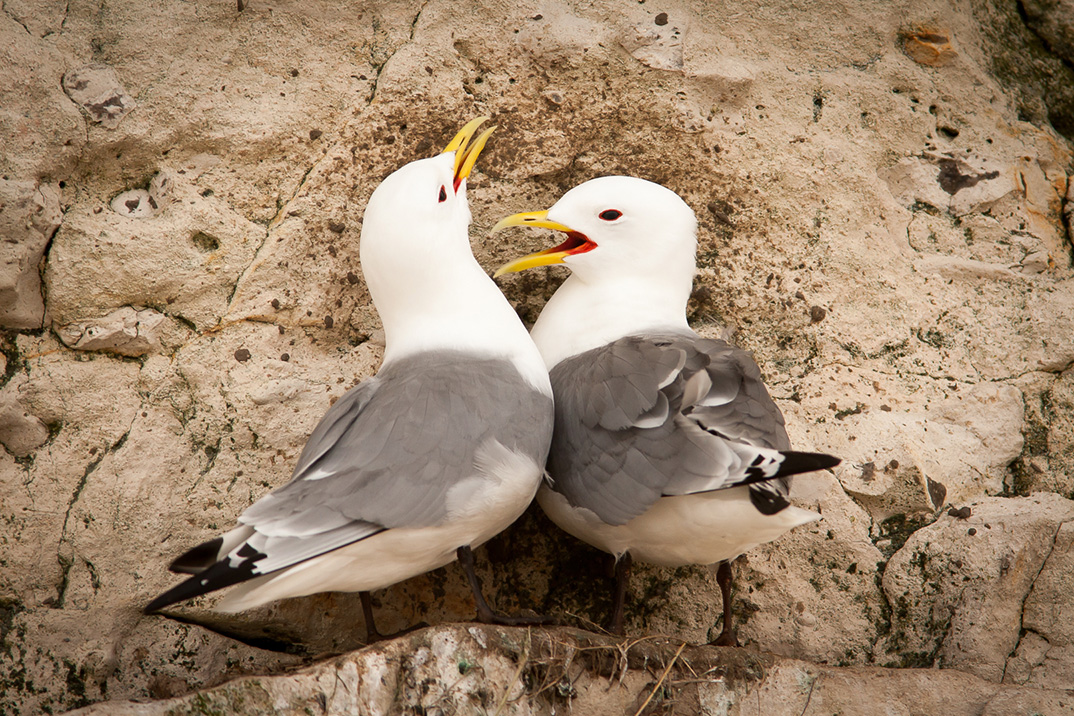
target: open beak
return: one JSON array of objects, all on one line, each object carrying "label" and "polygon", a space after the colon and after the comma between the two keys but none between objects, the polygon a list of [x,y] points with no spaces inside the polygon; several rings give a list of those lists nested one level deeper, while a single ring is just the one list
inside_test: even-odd
[{"label": "open beak", "polygon": [[547,211],[515,213],[499,221],[492,229],[493,233],[509,226],[532,226],[560,231],[567,234],[566,241],[549,249],[524,256],[507,263],[497,269],[493,276],[495,278],[507,273],[516,272],[539,266],[563,263],[566,257],[587,252],[598,246],[583,234],[563,224],[549,220]]},{"label": "open beak", "polygon": [[461,184],[470,174],[476,162],[490,135],[496,129],[495,125],[486,129],[471,143],[480,125],[489,120],[489,117],[479,117],[470,121],[458,132],[442,153],[455,152],[455,160],[453,186],[455,193]]}]

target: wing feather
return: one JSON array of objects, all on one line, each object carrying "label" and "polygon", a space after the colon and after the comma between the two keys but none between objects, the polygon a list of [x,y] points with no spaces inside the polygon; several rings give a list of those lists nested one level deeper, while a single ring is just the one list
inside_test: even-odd
[{"label": "wing feather", "polygon": [[572,505],[588,508],[609,524],[623,524],[648,509],[660,496],[693,494],[771,479],[764,489],[784,497],[790,489],[785,475],[832,464],[828,461],[787,460],[789,442],[782,415],[762,382],[759,368],[749,353],[720,340],[704,339],[687,333],[630,336],[565,360],[553,368],[550,375],[556,399],[556,424],[549,464],[554,489],[564,494]]},{"label": "wing feather", "polygon": [[476,503],[495,476],[485,476],[477,467],[481,446],[495,443],[544,465],[551,428],[550,399],[528,385],[509,362],[441,351],[394,362],[340,398],[319,423],[299,457],[291,480],[251,505],[239,518],[242,541],[223,554],[220,537],[198,547],[177,561],[177,568],[196,575],[151,602],[147,611],[285,568],[391,528],[435,526],[448,518],[448,492],[454,505]]}]

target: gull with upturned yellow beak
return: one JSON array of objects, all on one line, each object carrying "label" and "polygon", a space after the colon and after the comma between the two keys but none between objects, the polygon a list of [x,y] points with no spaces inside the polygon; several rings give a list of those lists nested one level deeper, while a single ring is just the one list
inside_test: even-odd
[{"label": "gull with upturned yellow beak", "polygon": [[386,178],[373,193],[366,208],[360,242],[362,272],[385,329],[385,358],[377,374],[344,394],[319,422],[299,457],[291,481],[266,495],[242,512],[234,529],[185,553],[172,563],[171,570],[193,575],[146,606],[147,613],[208,592],[235,585],[215,606],[220,611],[240,611],[278,599],[327,591],[361,591],[369,635],[376,636],[368,593],[460,559],[474,593],[480,620],[503,623],[530,623],[529,618],[500,616],[486,604],[473,568],[472,550],[504,529],[526,509],[540,484],[552,430],[552,393],[541,356],[509,303],[473,257],[467,235],[471,217],[466,198],[466,180],[492,128],[474,138],[485,117],[466,124],[441,155],[409,163]]},{"label": "gull with upturned yellow beak", "polygon": [[556,404],[555,430],[548,465],[550,480],[536,496],[544,511],[561,529],[615,556],[617,583],[610,626],[615,633],[623,632],[625,600],[632,558],[667,567],[721,563],[716,575],[723,598],[723,629],[714,643],[728,645],[738,643],[731,622],[731,559],[821,515],[789,505],[789,475],[832,467],[840,461],[828,454],[792,452],[782,416],[763,384],[758,367],[750,354],[721,340],[702,339],[687,325],[686,310],[696,266],[696,220],[693,211],[670,189],[638,178],[614,176],[594,179],[570,190],[550,210],[517,214],[498,222],[493,231],[512,226],[531,226],[564,232],[568,238],[556,247],[517,259],[500,268],[495,276],[545,265],[565,264],[572,272],[546,304],[531,333],[548,366]]}]

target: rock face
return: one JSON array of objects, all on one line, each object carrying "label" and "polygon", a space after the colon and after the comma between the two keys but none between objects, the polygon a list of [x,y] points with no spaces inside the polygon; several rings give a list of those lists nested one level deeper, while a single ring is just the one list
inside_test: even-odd
[{"label": "rock face", "polygon": [[[1074,485],[1074,285],[1071,241],[1074,91],[1064,2],[988,0],[950,7],[917,1],[737,5],[718,2],[326,2],[170,3],[148,16],[137,4],[61,5],[8,0],[0,13],[0,637],[0,713],[57,712],[97,702],[180,698],[160,704],[96,706],[99,713],[193,711],[197,702],[344,709],[351,698],[390,713],[442,699],[505,713],[549,713],[566,705],[634,713],[656,688],[647,712],[762,713],[764,700],[848,714],[863,693],[934,713],[1074,712],[1074,636],[1068,624]],[[362,208],[378,181],[403,163],[439,151],[466,119],[488,113],[499,127],[470,182],[474,252],[487,268],[547,244],[547,235],[486,232],[504,214],[549,207],[566,189],[597,175],[628,172],[676,189],[698,213],[700,252],[690,319],[703,335],[729,335],[756,354],[797,446],[843,456],[836,471],[798,478],[794,498],[825,517],[737,560],[734,606],[749,653],[686,648],[657,689],[681,639],[701,644],[719,631],[719,593],[708,567],[668,570],[639,565],[629,608],[630,635],[670,635],[659,650],[623,647],[629,668],[596,665],[580,632],[501,630],[444,626],[290,673],[319,654],[356,650],[364,632],[357,595],[319,594],[228,617],[211,612],[212,597],[153,618],[139,608],[173,581],[168,560],[227,527],[250,502],[286,480],[308,433],[335,398],[377,369],[380,328],[357,262]],[[604,621],[610,600],[605,556],[566,537],[534,509],[476,554],[490,598],[501,610],[535,609],[585,629]],[[474,606],[455,565],[373,594],[383,631],[471,618]],[[564,275],[551,269],[504,277],[501,288],[530,322]],[[585,676],[541,690],[554,671],[518,664],[569,644]],[[723,675],[688,687],[685,663]],[[349,686],[317,702],[316,688],[338,678]],[[596,640],[593,653],[619,653],[612,642]]]},{"label": "rock face", "polygon": [[671,639],[619,640],[565,628],[532,631],[456,625],[432,628],[307,668],[291,676],[246,678],[200,693],[149,704],[111,702],[78,710],[80,716],[142,716],[217,713],[239,716],[269,713],[282,714],[506,713],[518,715],[652,713],[703,716],[762,716],[771,714],[834,713],[852,703],[855,715],[880,716],[896,713],[923,713],[950,716],[996,716],[1021,713],[1068,713],[1074,706],[1074,698],[1064,691],[1001,686],[955,670],[837,668],[743,650],[692,646]]}]

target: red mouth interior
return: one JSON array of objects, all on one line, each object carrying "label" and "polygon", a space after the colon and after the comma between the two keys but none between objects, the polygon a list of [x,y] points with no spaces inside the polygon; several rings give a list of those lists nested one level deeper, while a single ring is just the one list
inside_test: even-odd
[{"label": "red mouth interior", "polygon": [[562,252],[573,255],[587,252],[594,249],[598,246],[582,233],[575,231],[571,231],[567,233],[567,239],[562,243],[544,252],[548,254]]}]

